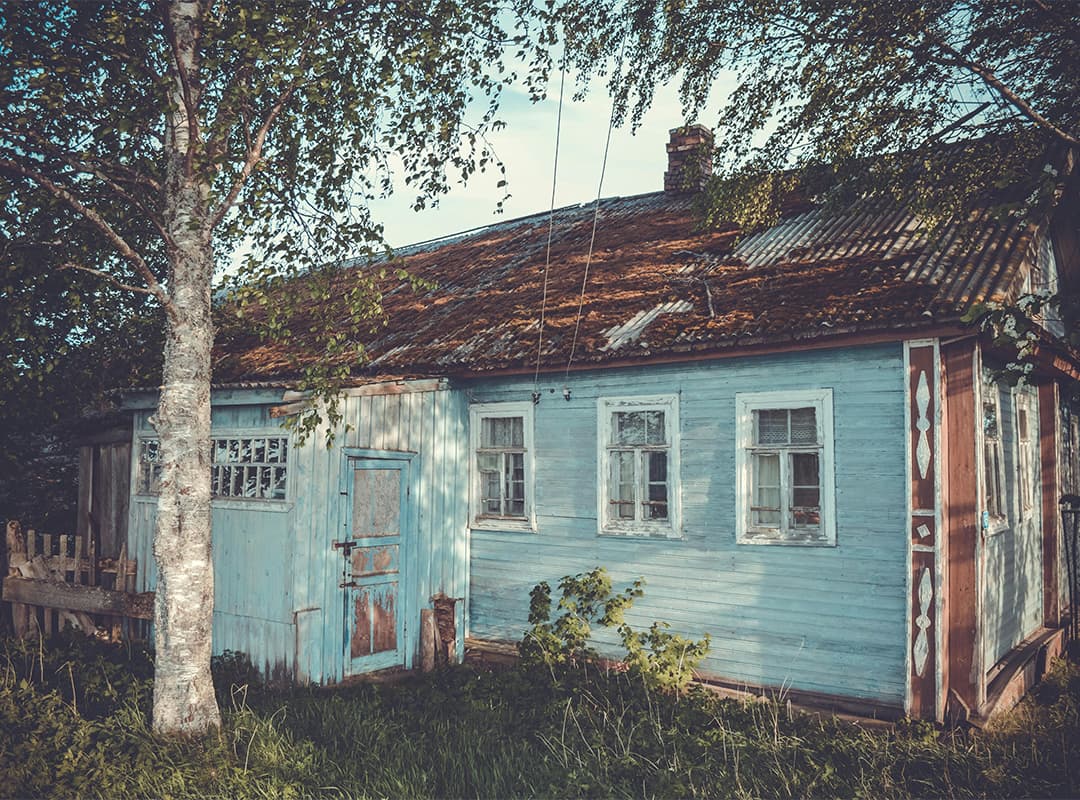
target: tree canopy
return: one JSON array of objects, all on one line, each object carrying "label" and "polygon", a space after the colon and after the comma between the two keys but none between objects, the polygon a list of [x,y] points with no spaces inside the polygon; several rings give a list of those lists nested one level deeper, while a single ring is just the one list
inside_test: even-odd
[{"label": "tree canopy", "polygon": [[[1042,175],[1048,149],[1080,146],[1080,20],[1075,3],[1054,0],[900,0],[886,4],[873,0],[683,0],[679,2],[603,0],[568,4],[562,9],[568,32],[567,59],[588,78],[614,59],[619,65],[609,79],[621,119],[636,123],[651,103],[657,86],[676,80],[687,118],[716,123],[717,165],[725,190],[714,192],[714,212],[754,225],[774,219],[780,199],[796,181],[819,193],[888,193],[929,212],[951,213],[971,203],[988,188],[1037,178],[1032,206],[1045,201],[1056,186],[1055,175]],[[734,89],[712,109],[710,94],[721,78],[734,82]]]},{"label": "tree canopy", "polygon": [[[138,297],[109,322],[145,313],[142,301],[157,303],[165,322],[160,397],[154,420],[160,440],[162,472],[154,550],[157,564],[155,726],[160,731],[199,732],[219,722],[208,673],[214,577],[210,543],[209,443],[213,274],[243,245],[250,247],[243,267],[259,287],[283,273],[314,271],[381,248],[381,228],[368,213],[366,200],[390,188],[392,160],[398,159],[419,207],[479,169],[498,166],[484,137],[493,126],[502,87],[515,77],[509,62],[544,65],[528,36],[529,3],[374,0],[227,3],[214,0],[40,0],[0,5],[0,246],[7,278],[19,284],[18,307],[4,319],[4,337],[17,349],[13,368],[28,377],[47,371],[52,355],[100,323],[88,308],[117,310],[105,292],[123,291]],[[360,286],[349,301],[358,327],[378,311],[378,298]],[[357,347],[351,331],[325,331],[328,349]]]}]

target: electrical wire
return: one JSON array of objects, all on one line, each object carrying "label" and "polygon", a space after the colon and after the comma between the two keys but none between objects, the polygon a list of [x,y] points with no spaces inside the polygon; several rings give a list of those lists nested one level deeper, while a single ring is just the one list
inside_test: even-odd
[{"label": "electrical wire", "polygon": [[[575,355],[588,279],[595,242],[602,189],[610,147],[610,142],[615,120],[616,111],[614,99],[613,99],[607,132],[596,199],[594,206],[592,227],[574,329],[572,344],[564,376],[564,381],[568,379],[568,375]],[[621,46],[617,70],[621,72],[625,42],[625,38]],[[568,394],[568,389],[564,389],[564,395]]]},{"label": "electrical wire", "polygon": [[561,67],[561,72],[556,127],[554,161],[552,177],[552,185],[549,215],[549,227],[546,246],[543,287],[536,360],[534,375],[533,403],[538,402],[539,396],[538,378],[542,353],[544,328],[545,322],[551,259],[558,167],[561,133],[561,123],[566,69],[564,57]]}]

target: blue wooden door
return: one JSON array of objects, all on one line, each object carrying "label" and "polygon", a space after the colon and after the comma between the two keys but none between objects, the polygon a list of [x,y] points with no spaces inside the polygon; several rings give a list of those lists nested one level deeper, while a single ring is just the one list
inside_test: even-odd
[{"label": "blue wooden door", "polygon": [[345,606],[345,676],[404,665],[405,639],[405,616],[403,587],[405,560],[411,515],[409,507],[409,461],[389,459],[349,459],[351,477],[347,493],[346,536],[340,545],[345,561],[342,584]]}]

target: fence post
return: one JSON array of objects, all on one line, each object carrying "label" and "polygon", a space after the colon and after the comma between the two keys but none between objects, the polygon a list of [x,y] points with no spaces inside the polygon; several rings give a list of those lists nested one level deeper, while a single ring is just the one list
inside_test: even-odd
[{"label": "fence post", "polygon": [[[19,575],[18,566],[27,560],[27,549],[26,540],[22,533],[20,523],[15,520],[9,520],[6,526],[6,542],[8,575]],[[20,603],[11,603],[12,611],[13,634],[17,638],[23,638],[28,632],[30,607]]]},{"label": "fence post", "polygon": [[1069,621],[1067,632],[1068,639],[1073,646],[1080,638],[1080,618],[1078,604],[1080,600],[1080,544],[1080,495],[1063,495],[1060,501],[1064,547],[1068,585]]}]

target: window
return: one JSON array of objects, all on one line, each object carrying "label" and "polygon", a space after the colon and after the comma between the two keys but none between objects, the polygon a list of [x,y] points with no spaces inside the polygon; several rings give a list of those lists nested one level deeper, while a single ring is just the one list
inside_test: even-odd
[{"label": "window", "polygon": [[601,533],[652,535],[675,537],[680,536],[678,481],[678,406],[676,396],[599,399],[599,517]]},{"label": "window", "polygon": [[[223,436],[211,438],[211,491],[214,498],[284,501],[287,495],[288,449],[288,438],[284,436]],[[145,437],[140,443],[137,483],[137,493],[147,495],[159,494],[161,473],[159,439]]]},{"label": "window", "polygon": [[505,530],[532,530],[532,442],[533,408],[531,403],[474,404],[471,408],[471,431],[473,459],[472,519],[474,527]]},{"label": "window", "polygon": [[1035,426],[1031,410],[1031,394],[1022,390],[1015,393],[1016,417],[1018,488],[1021,515],[1026,517],[1035,505],[1036,493],[1035,487],[1036,469],[1036,460],[1034,442]]},{"label": "window", "polygon": [[835,545],[832,413],[831,389],[792,392],[740,393],[736,395],[737,439],[737,542],[747,544]]},{"label": "window", "polygon": [[1007,521],[1007,507],[1003,442],[1000,420],[998,386],[988,376],[984,376],[982,405],[983,409],[982,431],[983,435],[983,469],[985,493],[985,510],[990,518],[991,527],[1004,525]]}]

